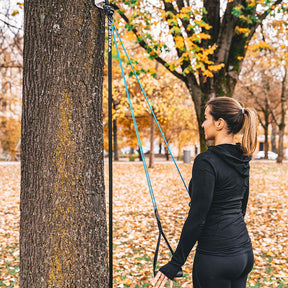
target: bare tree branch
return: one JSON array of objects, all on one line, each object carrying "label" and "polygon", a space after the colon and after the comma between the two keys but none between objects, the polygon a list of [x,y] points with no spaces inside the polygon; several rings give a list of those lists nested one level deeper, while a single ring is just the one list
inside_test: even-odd
[{"label": "bare tree branch", "polygon": [[18,27],[15,26],[2,19],[0,19],[1,23],[2,22],[9,27],[15,28],[19,30],[24,30],[22,28]]},{"label": "bare tree branch", "polygon": [[[257,116],[260,123],[263,128],[265,129],[265,127],[264,123],[261,118],[258,112],[257,115]],[[255,109],[258,111],[260,110]]]},{"label": "bare tree branch", "polygon": [[277,120],[274,112],[272,108],[270,106],[270,112],[273,119],[273,120],[277,126],[279,126],[279,122]]},{"label": "bare tree branch", "polygon": [[6,64],[1,64],[0,66],[0,70],[2,68],[6,69],[7,68],[21,68],[22,70],[23,66],[24,65],[18,64],[12,64],[4,65]]},{"label": "bare tree branch", "polygon": [[282,3],[284,1],[282,0],[278,0],[274,2],[271,6],[271,7],[266,10],[263,14],[259,16],[257,24],[252,28],[250,30],[248,37],[248,41],[252,38],[256,30],[263,21],[269,14],[274,8],[272,8]]}]

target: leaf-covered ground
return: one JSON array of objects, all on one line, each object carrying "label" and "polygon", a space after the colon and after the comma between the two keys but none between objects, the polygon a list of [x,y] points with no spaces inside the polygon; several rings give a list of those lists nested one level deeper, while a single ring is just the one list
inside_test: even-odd
[{"label": "leaf-covered ground", "polygon": [[[158,234],[149,193],[142,163],[115,163],[114,169],[114,287],[151,287],[153,256]],[[250,274],[247,287],[288,287],[288,203],[288,163],[282,164],[256,162],[251,164],[250,199],[246,219],[251,238],[253,242],[255,257],[254,269]],[[18,287],[19,261],[19,246],[18,242],[19,234],[19,202],[20,168],[19,163],[5,163],[1,162],[0,168],[0,287]],[[155,168],[150,170],[150,174],[159,212],[165,232],[173,248],[175,248],[188,210],[189,198],[173,164],[164,162],[156,164]],[[184,267],[185,277],[175,282],[173,287],[192,287],[191,273],[194,252],[193,251]],[[186,182],[190,180],[192,164],[180,164],[180,169]],[[160,262],[164,264],[169,258],[168,248],[163,244],[161,248]],[[106,187],[108,188],[108,170],[105,166]]]}]

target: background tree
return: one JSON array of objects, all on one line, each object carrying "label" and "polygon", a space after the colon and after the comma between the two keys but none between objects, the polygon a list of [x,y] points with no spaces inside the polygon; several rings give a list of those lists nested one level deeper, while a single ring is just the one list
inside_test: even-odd
[{"label": "background tree", "polygon": [[[239,82],[235,91],[235,98],[241,101],[244,106],[254,107],[257,112],[259,123],[263,130],[258,134],[262,134],[264,130],[264,159],[268,159],[269,143],[270,128],[273,123],[272,111],[278,115],[279,111],[279,103],[280,105],[279,96],[280,93],[279,88],[279,82],[273,82],[274,80],[273,76],[267,68],[269,65],[266,61],[261,62],[264,58],[258,55],[258,57],[254,58],[252,63],[248,63],[247,61],[245,68],[242,70],[246,71],[242,74],[241,80]],[[248,66],[252,64],[252,67]]]},{"label": "background tree", "polygon": [[288,98],[286,90],[287,72],[288,68],[286,66],[284,69],[283,78],[281,82],[280,105],[280,117],[277,117],[277,115],[275,115],[275,111],[271,110],[271,112],[273,119],[275,123],[278,127],[279,129],[278,148],[278,152],[277,163],[281,163],[283,162],[284,154],[284,136],[286,124],[285,125],[286,107],[286,103]]},{"label": "background tree", "polygon": [[261,29],[253,40],[248,49],[248,53],[240,80],[236,91],[235,96],[245,102],[253,105],[258,112],[259,120],[264,130],[265,140],[265,159],[268,159],[268,143],[269,127],[272,126],[271,147],[275,141],[276,128],[277,126],[279,131],[278,146],[278,154],[279,158],[277,161],[282,162],[283,156],[283,143],[285,128],[285,119],[286,111],[285,107],[287,99],[285,88],[286,86],[288,50],[287,43],[287,23],[282,20],[274,20],[267,26],[261,25]]},{"label": "background tree", "polygon": [[[135,150],[138,144],[135,132],[135,130],[129,106],[126,90],[119,65],[115,59],[113,65],[113,137],[113,142],[114,160],[119,160],[119,155],[118,157],[119,150],[128,146]],[[146,110],[144,101],[137,81],[135,77],[126,78],[128,88],[139,129],[140,134],[143,135],[143,130],[146,130],[149,125],[143,118],[147,118],[149,115],[144,115]],[[108,148],[108,94],[107,85],[104,84],[104,99],[103,103],[104,121],[104,147],[107,152]],[[130,67],[124,66],[126,76],[128,76],[130,71]],[[107,77],[105,77],[105,82],[107,82]]]},{"label": "background tree", "polygon": [[[204,111],[206,102],[212,97],[224,95],[232,96],[236,84],[239,76],[249,43],[258,27],[277,5],[282,3],[282,0],[271,1],[257,0],[240,1],[236,0],[223,1],[221,6],[221,0],[213,1],[204,0],[199,6],[195,1],[178,1],[164,0],[155,2],[145,1],[129,1],[123,0],[113,4],[125,22],[125,27],[134,33],[140,46],[150,54],[150,58],[159,62],[170,72],[180,80],[184,82],[193,100],[196,111],[200,141],[201,152],[207,148],[203,129],[201,125],[204,119]],[[165,51],[172,51],[173,59],[165,57]],[[160,31],[157,36],[155,31]],[[285,12],[287,7],[283,6]],[[127,12],[127,7],[131,8]]]},{"label": "background tree", "polygon": [[12,5],[9,0],[1,3],[0,14],[0,154],[4,153],[11,159],[15,160],[15,148],[20,139],[20,119],[21,118],[22,70],[23,34],[21,16],[23,13],[23,5],[20,3]]},{"label": "background tree", "polygon": [[21,211],[20,230],[20,287],[108,287],[107,246],[103,161],[102,100],[102,89],[104,54],[104,13],[95,7],[92,1],[38,1],[25,1],[24,62],[23,106],[21,156],[21,196],[20,207]]},{"label": "background tree", "polygon": [[[132,62],[136,70],[142,86],[147,96],[158,121],[163,130],[165,136],[169,138],[170,144],[174,144],[178,147],[182,147],[189,143],[195,133],[195,122],[196,120],[191,99],[187,98],[189,94],[184,84],[180,82],[164,68],[157,65],[153,67],[153,61],[148,59],[148,57],[141,48],[137,47],[131,41],[131,34],[127,33],[123,38],[124,45],[133,57]],[[130,65],[124,65],[127,84],[143,145],[148,147],[145,143],[150,142],[149,163],[149,168],[153,167],[154,143],[156,138],[162,139],[162,136],[158,128],[147,104],[139,84],[131,69]],[[134,124],[133,125],[125,87],[119,65],[115,59],[113,65],[113,97],[114,103],[113,118],[117,125],[117,135],[118,145],[119,149],[129,146],[136,150],[137,142]],[[108,96],[107,85],[104,85],[104,124],[105,146],[108,150],[108,129],[107,125],[108,119],[107,106]],[[178,144],[179,135],[186,133],[186,138],[184,137]],[[126,58],[122,54],[122,62],[127,64]],[[192,123],[182,123],[184,118]],[[179,119],[175,118],[177,113]],[[141,59],[143,63],[139,63]]]},{"label": "background tree", "polygon": [[20,117],[9,117],[1,116],[0,129],[1,133],[0,134],[1,147],[3,150],[5,154],[9,155],[8,159],[15,160],[16,158],[16,147],[20,140],[20,133],[21,135],[20,127],[21,129]]},{"label": "background tree", "polygon": [[[279,107],[278,109],[279,113],[272,109],[271,112],[274,122],[278,127],[279,132],[278,145],[278,154],[277,163],[282,163],[284,156],[284,139],[285,131],[286,123],[285,125],[286,110],[287,112],[286,106],[288,98],[287,86],[288,86],[287,80],[288,60],[288,47],[287,43],[288,39],[288,27],[287,22],[282,19],[278,19],[273,21],[273,26],[276,31],[276,35],[273,37],[271,34],[266,37],[270,37],[270,43],[274,46],[272,59],[270,69],[275,67],[278,72],[278,79],[280,90],[278,94]],[[275,36],[280,40],[275,42]]]}]

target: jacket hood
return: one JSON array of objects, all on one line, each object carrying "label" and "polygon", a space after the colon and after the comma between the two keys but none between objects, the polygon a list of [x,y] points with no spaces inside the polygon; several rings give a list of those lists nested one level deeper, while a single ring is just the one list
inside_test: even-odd
[{"label": "jacket hood", "polygon": [[209,150],[216,154],[225,162],[232,168],[236,170],[240,175],[245,176],[249,176],[249,171],[250,167],[249,163],[251,159],[251,156],[249,156],[243,155],[243,151],[242,151],[240,143],[235,144],[237,145],[229,144],[223,144],[212,146],[211,146],[207,149]]}]

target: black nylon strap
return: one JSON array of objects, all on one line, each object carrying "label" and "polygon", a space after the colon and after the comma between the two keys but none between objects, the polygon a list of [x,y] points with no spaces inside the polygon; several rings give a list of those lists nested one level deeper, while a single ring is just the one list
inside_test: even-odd
[{"label": "black nylon strap", "polygon": [[157,273],[156,268],[158,256],[160,244],[161,238],[161,233],[159,230],[159,233],[156,247],[154,255],[153,267],[153,271],[154,277],[155,277]]}]

